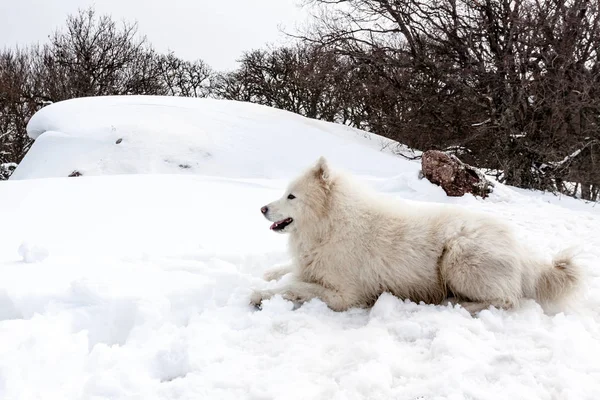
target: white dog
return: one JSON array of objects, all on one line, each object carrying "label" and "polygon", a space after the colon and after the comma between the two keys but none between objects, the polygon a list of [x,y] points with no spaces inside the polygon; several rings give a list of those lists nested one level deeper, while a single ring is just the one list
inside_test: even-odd
[{"label": "white dog", "polygon": [[457,206],[443,205],[415,206],[379,197],[362,188],[346,176],[332,172],[322,156],[314,166],[292,182],[282,198],[263,207],[261,211],[272,224],[271,229],[276,232],[289,234],[289,244],[293,261],[292,265],[267,271],[265,280],[276,280],[289,273],[293,274],[291,281],[278,289],[254,291],[251,301],[255,306],[277,294],[293,302],[302,303],[318,297],[333,310],[340,311],[353,307],[370,307],[384,291],[401,298],[433,304],[459,303],[472,314],[491,306],[507,309],[517,306],[522,298],[532,298],[543,304],[564,300],[575,291],[580,281],[580,270],[567,250],[560,253],[550,262],[535,259],[513,236],[509,227],[486,214],[470,212]]}]

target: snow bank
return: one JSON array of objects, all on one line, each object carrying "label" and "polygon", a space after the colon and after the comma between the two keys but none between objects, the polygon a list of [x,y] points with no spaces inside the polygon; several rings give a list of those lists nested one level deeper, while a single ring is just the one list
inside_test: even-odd
[{"label": "snow bank", "polygon": [[28,133],[35,141],[31,149],[13,174],[11,180],[48,177],[64,177],[76,170],[85,175],[126,174],[186,174],[265,178],[287,177],[323,155],[345,168],[361,174],[396,174],[407,166],[402,161],[388,152],[383,156],[381,148],[395,144],[384,138],[342,125],[313,120],[288,112],[254,104],[224,100],[145,96],[118,96],[74,99],[53,104],[44,108],[34,115],[28,125]]}]

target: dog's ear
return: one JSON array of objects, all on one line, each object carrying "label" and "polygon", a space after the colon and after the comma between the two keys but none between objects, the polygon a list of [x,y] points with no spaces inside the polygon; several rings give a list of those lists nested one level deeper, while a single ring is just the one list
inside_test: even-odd
[{"label": "dog's ear", "polygon": [[331,176],[330,171],[330,169],[327,161],[322,155],[317,161],[314,168],[314,172],[318,180],[322,181],[324,183],[329,184]]}]

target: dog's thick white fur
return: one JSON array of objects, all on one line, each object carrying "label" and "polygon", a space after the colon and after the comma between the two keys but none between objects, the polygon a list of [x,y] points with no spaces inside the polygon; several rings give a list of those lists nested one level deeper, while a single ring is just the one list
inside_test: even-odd
[{"label": "dog's thick white fur", "polygon": [[569,251],[560,252],[551,262],[535,258],[513,235],[509,226],[487,214],[472,212],[457,206],[408,204],[383,197],[362,188],[348,176],[331,170],[326,160],[321,157],[316,164],[291,183],[282,198],[262,208],[264,216],[274,223],[270,229],[289,234],[289,246],[293,261],[292,265],[270,270],[265,273],[265,280],[278,279],[289,273],[293,274],[289,283],[277,289],[254,291],[250,302],[258,306],[264,300],[278,294],[299,304],[318,297],[333,310],[342,311],[350,307],[370,307],[384,291],[401,298],[433,304],[459,303],[472,314],[491,306],[508,309],[518,306],[522,299],[529,298],[544,304],[562,301],[575,292],[581,280],[580,269],[573,261]]}]

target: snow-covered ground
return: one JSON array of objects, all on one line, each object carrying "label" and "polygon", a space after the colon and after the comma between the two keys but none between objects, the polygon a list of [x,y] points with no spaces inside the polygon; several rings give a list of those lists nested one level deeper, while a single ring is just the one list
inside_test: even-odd
[{"label": "snow-covered ground", "polygon": [[[600,391],[600,207],[567,198],[514,189],[498,184],[490,199],[447,198],[441,189],[416,177],[420,165],[379,150],[386,141],[346,127],[310,120],[278,110],[248,104],[213,100],[131,97],[74,100],[46,107],[30,121],[30,133],[38,139],[11,179],[0,184],[0,399],[538,399],[598,399]],[[294,311],[289,303],[276,298],[257,311],[247,304],[251,288],[272,285],[261,280],[263,270],[288,260],[284,236],[271,233],[258,208],[281,194],[286,182],[324,153],[333,164],[355,173],[382,192],[408,200],[451,202],[511,219],[533,251],[553,252],[572,243],[583,247],[581,261],[587,273],[587,287],[582,299],[564,313],[546,314],[532,301],[517,311],[488,310],[473,318],[460,308],[418,305],[383,294],[373,309],[335,313],[316,300]],[[84,176],[66,178],[74,170]]]}]

